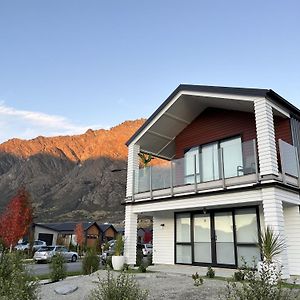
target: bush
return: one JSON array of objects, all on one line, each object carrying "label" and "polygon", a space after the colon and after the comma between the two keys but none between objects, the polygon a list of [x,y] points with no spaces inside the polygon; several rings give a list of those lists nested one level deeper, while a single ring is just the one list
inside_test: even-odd
[{"label": "bush", "polygon": [[53,257],[50,264],[50,277],[52,282],[56,282],[60,280],[65,279],[67,274],[65,262],[65,260],[63,256],[59,254],[58,254],[54,256]]},{"label": "bush", "polygon": [[138,267],[138,271],[142,273],[146,273],[147,269],[148,268],[144,265],[142,264]]},{"label": "bush", "polygon": [[112,263],[112,257],[110,256],[108,256],[105,262],[105,269],[110,270],[114,269],[113,268]]},{"label": "bush", "polygon": [[245,276],[244,271],[243,271],[240,269],[237,270],[239,271],[234,272],[233,279],[236,281],[241,281],[245,279]]},{"label": "bush", "polygon": [[143,260],[143,253],[142,249],[138,248],[137,247],[136,258],[136,266],[140,266],[142,264]]},{"label": "bush", "polygon": [[264,265],[263,269],[260,273],[253,268],[245,266],[243,272],[245,280],[241,281],[240,283],[232,282],[227,283],[225,295],[225,299],[236,300],[254,300],[258,299],[265,300],[284,300],[299,299],[299,292],[294,291],[294,287],[284,288],[281,279],[280,281],[281,272],[276,270],[276,266],[268,263]]},{"label": "bush", "polygon": [[206,277],[210,278],[214,278],[215,276],[215,272],[213,268],[209,266],[208,269],[207,274],[206,272]]},{"label": "bush", "polygon": [[192,279],[194,280],[194,286],[199,286],[203,284],[203,280],[199,275],[197,272],[196,273],[192,275]]},{"label": "bush", "polygon": [[114,250],[114,254],[115,256],[119,256],[123,255],[124,247],[124,240],[122,235],[118,234],[116,238],[115,246]]},{"label": "bush", "polygon": [[127,272],[131,270],[130,265],[126,263],[124,263],[122,270],[123,272]]},{"label": "bush", "polygon": [[84,257],[82,262],[83,272],[85,275],[90,274],[98,270],[99,268],[100,259],[96,252],[96,250],[95,248],[92,248],[88,249],[86,254]]},{"label": "bush", "polygon": [[30,300],[35,300],[39,299],[39,285],[37,279],[31,276],[25,268],[22,262],[21,256],[17,252],[8,254],[3,252],[0,258],[0,299],[7,300],[15,299]]},{"label": "bush", "polygon": [[148,266],[154,265],[153,264],[153,254],[152,253],[148,255],[147,258]]},{"label": "bush", "polygon": [[112,274],[108,270],[106,279],[101,279],[99,276],[99,282],[96,287],[91,293],[88,300],[146,300],[148,296],[148,292],[144,290],[141,290],[139,286],[134,277],[123,272],[118,275],[115,279]]}]

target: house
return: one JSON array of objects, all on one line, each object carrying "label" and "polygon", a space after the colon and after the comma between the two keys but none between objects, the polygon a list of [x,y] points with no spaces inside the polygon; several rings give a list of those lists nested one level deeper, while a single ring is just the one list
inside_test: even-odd
[{"label": "house", "polygon": [[[137,223],[138,215],[153,217],[153,263],[158,264],[180,264],[236,268],[242,264],[242,256],[248,261],[262,259],[257,244],[260,231],[269,226],[284,239],[287,246],[277,258],[283,267],[282,272],[283,279],[293,275],[300,275],[300,227],[299,198],[300,110],[272,90],[263,89],[218,87],[191,85],[180,85],[161,105],[127,143],[128,151],[127,186],[125,204],[125,254],[128,264],[134,264],[136,257]],[[139,153],[151,154],[155,158],[161,158],[163,163],[144,168],[139,168]]]},{"label": "house", "polygon": [[[64,222],[62,223],[36,223],[34,226],[34,235],[35,239],[43,240],[49,245],[58,243],[62,243],[67,246],[71,244],[76,245],[75,230],[76,226],[79,222]],[[102,224],[95,222],[82,222],[85,238],[85,242],[84,242],[87,246],[91,246],[100,245],[101,242],[105,240],[110,239],[116,235],[116,231],[112,224]]]},{"label": "house", "polygon": [[118,232],[115,227],[111,224],[105,223],[106,224],[102,224],[98,223],[99,229],[100,227],[101,235],[100,239],[101,243],[111,240],[115,239],[118,233]]}]

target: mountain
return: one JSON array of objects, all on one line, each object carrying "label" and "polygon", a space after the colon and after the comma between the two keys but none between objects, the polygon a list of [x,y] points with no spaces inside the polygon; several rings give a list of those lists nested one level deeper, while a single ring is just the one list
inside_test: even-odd
[{"label": "mountain", "polygon": [[146,120],[141,119],[133,121],[127,121],[108,130],[89,130],[83,134],[70,136],[44,137],[40,136],[31,140],[12,139],[0,145],[0,210],[1,212],[11,197],[15,195],[18,189],[23,186],[30,192],[35,210],[35,221],[41,222],[62,221],[96,220],[102,222],[121,222],[124,218],[124,208],[121,203],[125,196],[126,180],[126,172],[111,172],[112,169],[121,168],[126,168],[127,150],[125,143]]}]

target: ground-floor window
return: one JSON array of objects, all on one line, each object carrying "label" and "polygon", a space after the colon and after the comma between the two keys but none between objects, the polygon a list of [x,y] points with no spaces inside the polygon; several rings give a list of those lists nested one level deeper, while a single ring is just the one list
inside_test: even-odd
[{"label": "ground-floor window", "polygon": [[175,243],[176,263],[222,266],[241,266],[244,260],[251,264],[254,258],[257,262],[260,258],[260,253],[257,246],[259,230],[258,207],[231,209],[219,211],[217,210],[205,212],[192,212],[176,213],[175,234]]}]

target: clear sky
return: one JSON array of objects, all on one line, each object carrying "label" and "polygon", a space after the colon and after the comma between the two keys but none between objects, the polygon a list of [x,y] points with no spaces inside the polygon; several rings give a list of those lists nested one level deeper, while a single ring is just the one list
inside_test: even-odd
[{"label": "clear sky", "polygon": [[178,0],[121,0],[117,1],[87,0],[0,0],[0,142],[12,137],[30,138],[39,135],[71,134],[83,132],[88,128],[108,128],[128,119],[148,117],[180,83],[271,88],[296,105],[300,107],[300,1],[278,0],[250,1]]}]

